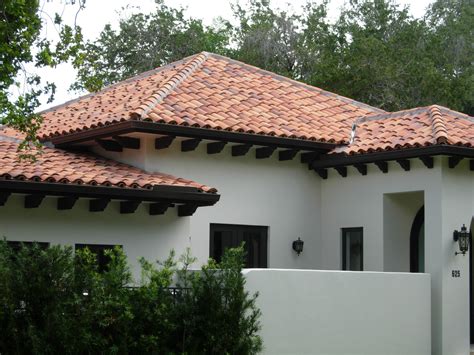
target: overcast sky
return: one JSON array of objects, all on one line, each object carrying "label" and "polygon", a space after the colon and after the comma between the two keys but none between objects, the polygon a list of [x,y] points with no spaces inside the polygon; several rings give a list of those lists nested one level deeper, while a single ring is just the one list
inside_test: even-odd
[{"label": "overcast sky", "polygon": [[[120,12],[126,7],[125,13],[130,14],[136,12],[151,12],[155,7],[155,0],[86,0],[86,7],[77,15],[77,24],[81,26],[86,39],[94,39],[107,23],[117,26]],[[205,24],[211,24],[213,19],[220,16],[227,19],[233,17],[229,0],[164,0],[167,5],[175,7],[181,6],[187,8],[187,15],[203,19]],[[75,81],[75,72],[70,65],[64,64],[52,69],[45,69],[38,72],[45,80],[54,81],[57,86],[57,91],[55,101],[49,105],[43,104],[40,109],[59,104],[80,95],[68,91],[69,86]],[[77,10],[77,5],[64,5],[71,0],[42,0],[44,12],[52,16],[56,13],[62,14],[64,19],[68,23],[73,23]],[[401,4],[410,6],[412,16],[421,17],[432,0],[397,0]],[[272,7],[293,9],[298,11],[308,0],[271,0]],[[344,0],[331,0],[329,17],[335,18],[340,7],[344,4]],[[55,29],[49,24],[45,30],[48,37],[55,38]],[[242,4],[246,0],[240,0]]]}]

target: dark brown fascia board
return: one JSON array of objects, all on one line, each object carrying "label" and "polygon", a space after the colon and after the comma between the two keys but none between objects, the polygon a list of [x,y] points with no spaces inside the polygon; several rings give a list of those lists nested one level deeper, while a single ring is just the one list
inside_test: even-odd
[{"label": "dark brown fascia board", "polygon": [[276,146],[282,148],[296,149],[300,150],[326,152],[336,148],[336,143],[326,143],[307,140],[244,133],[200,128],[159,123],[143,121],[126,121],[118,123],[50,138],[43,140],[52,142],[55,146],[61,148],[109,137],[131,133],[146,133],[202,139],[263,146]]},{"label": "dark brown fascia board", "polygon": [[439,155],[454,156],[465,158],[474,158],[474,148],[456,146],[440,145],[431,146],[416,148],[410,148],[391,151],[353,155],[339,154],[334,154],[322,155],[319,160],[314,160],[310,165],[312,169],[320,169],[344,166],[367,163],[371,163],[404,159],[425,157],[428,156],[435,156]]},{"label": "dark brown fascia board", "polygon": [[200,206],[210,206],[215,204],[219,199],[221,195],[212,193],[200,192],[197,188],[189,187],[167,186],[156,186],[152,189],[142,189],[96,186],[39,182],[8,180],[0,180],[0,193],[7,192],[11,193],[32,194],[40,194],[49,196],[68,197],[73,196],[87,198],[104,198],[118,200],[153,202],[186,203],[196,204]]}]

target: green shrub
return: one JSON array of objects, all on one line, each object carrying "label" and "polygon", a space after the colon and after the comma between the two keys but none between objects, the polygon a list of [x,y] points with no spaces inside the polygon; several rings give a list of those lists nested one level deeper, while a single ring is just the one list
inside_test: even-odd
[{"label": "green shrub", "polygon": [[[163,263],[150,263],[144,259],[140,260],[142,275],[140,282],[133,280],[125,255],[120,248],[107,251],[110,261],[105,271],[99,273],[94,255],[87,249],[73,253],[72,248],[56,246],[45,249],[36,244],[13,251],[4,240],[0,242],[0,354],[89,354],[93,353],[194,354],[198,353],[215,354],[256,354],[262,349],[262,341],[258,335],[260,312],[255,305],[256,295],[250,295],[244,290],[245,280],[241,272],[244,259],[243,248],[229,249],[220,264],[211,261],[198,272],[188,271],[194,260],[188,253],[176,263],[173,252]],[[178,287],[172,289],[175,279]]]}]

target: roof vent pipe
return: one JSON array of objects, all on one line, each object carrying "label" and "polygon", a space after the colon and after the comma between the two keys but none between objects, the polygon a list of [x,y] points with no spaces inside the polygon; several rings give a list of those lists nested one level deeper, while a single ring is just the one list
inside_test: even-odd
[{"label": "roof vent pipe", "polygon": [[354,122],[352,126],[350,139],[349,144],[352,144],[354,142],[356,133],[357,124]]}]

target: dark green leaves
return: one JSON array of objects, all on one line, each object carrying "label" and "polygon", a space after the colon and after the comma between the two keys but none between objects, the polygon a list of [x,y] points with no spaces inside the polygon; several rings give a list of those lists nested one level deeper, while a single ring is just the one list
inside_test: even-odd
[{"label": "dark green leaves", "polygon": [[[188,269],[194,260],[188,253],[181,258],[178,267],[173,253],[162,263],[151,263],[141,259],[142,279],[140,283],[134,283],[126,258],[121,248],[106,251],[110,261],[106,269],[102,272],[98,269],[95,256],[88,249],[76,250],[75,255],[70,247],[54,246],[46,249],[36,244],[13,249],[4,241],[0,241],[0,335],[0,353],[11,354],[91,354],[126,353],[149,354],[254,354],[261,350],[261,340],[258,335],[260,313],[255,304],[256,295],[251,296],[244,290],[245,280],[240,270],[243,262],[243,248],[228,250],[219,266],[212,262],[199,272],[192,272]],[[180,280],[177,288],[170,288],[176,278]]]},{"label": "dark green leaves", "polygon": [[[43,95],[48,96],[48,103],[53,100],[55,90],[52,83],[44,84],[38,76],[27,71],[26,66],[31,64],[37,67],[53,67],[76,56],[78,51],[82,44],[82,35],[79,27],[63,25],[60,16],[56,14],[54,19],[44,18],[39,7],[39,0],[1,0],[0,5],[0,123],[12,126],[25,134],[26,138],[22,148],[28,148],[39,147],[36,134],[40,121],[35,112],[40,103],[39,98]],[[45,38],[41,38],[41,30],[43,26],[43,20],[53,22],[59,35],[59,40],[54,44]],[[13,86],[18,86],[22,91],[18,94],[12,94]],[[84,6],[84,0],[80,0],[80,7]],[[31,142],[32,147],[28,147]]]},{"label": "dark green leaves", "polygon": [[177,9],[166,6],[159,1],[155,12],[148,14],[135,14],[120,20],[119,29],[114,31],[109,24],[105,27],[96,41],[86,43],[84,50],[79,53],[74,63],[78,73],[78,81],[72,88],[79,89],[85,88],[90,91],[96,91],[105,86],[143,72],[183,58],[201,51],[209,51],[225,54],[229,43],[230,26],[227,22],[221,21],[213,27],[206,27],[201,20],[185,17],[182,9]]}]

